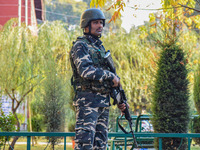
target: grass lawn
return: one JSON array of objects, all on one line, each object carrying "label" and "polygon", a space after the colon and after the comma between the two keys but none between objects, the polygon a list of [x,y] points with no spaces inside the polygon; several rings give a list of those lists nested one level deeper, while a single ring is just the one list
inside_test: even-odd
[{"label": "grass lawn", "polygon": [[[50,143],[47,147],[47,144],[44,144],[45,141],[45,143],[49,141],[44,137],[39,137],[39,138],[37,137],[38,144],[33,145],[35,146],[31,146],[31,150],[50,150]],[[25,137],[21,137],[16,141],[20,143],[16,144],[15,145],[14,150],[26,150],[27,148],[27,147],[25,143],[27,142],[27,138]],[[55,148],[55,150],[64,150],[64,145],[56,145]],[[73,150],[72,145],[66,145],[66,150]],[[71,138],[68,137],[66,140],[67,143],[71,143]],[[8,144],[7,144],[5,149],[8,150],[8,146],[9,148]],[[62,142],[63,144],[64,140],[62,138],[60,142]],[[9,143],[11,144],[12,139],[10,139]],[[2,149],[0,147],[0,150],[1,150],[4,148],[2,146]],[[43,142],[43,144],[39,144],[41,142]]]},{"label": "grass lawn", "polygon": [[196,145],[195,146],[191,146],[191,150],[200,150],[200,146]]},{"label": "grass lawn", "polygon": [[[46,149],[46,150],[50,150],[50,149],[49,145],[47,148],[46,147],[46,145],[37,145],[35,146],[31,146],[31,150],[44,150],[46,148]],[[16,144],[14,148],[14,150],[26,150],[27,146],[26,148],[26,145],[22,145]],[[64,146],[57,146],[56,145],[55,150],[64,150]],[[73,150],[71,145],[67,145],[66,148],[66,150]],[[6,146],[6,150],[8,150],[8,146]]]}]

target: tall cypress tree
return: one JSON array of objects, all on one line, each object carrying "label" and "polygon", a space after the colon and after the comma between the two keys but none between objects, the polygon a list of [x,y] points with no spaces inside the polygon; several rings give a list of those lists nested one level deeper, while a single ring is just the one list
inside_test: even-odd
[{"label": "tall cypress tree", "polygon": [[[189,103],[188,105],[189,98],[188,83],[187,76],[186,61],[183,50],[179,47],[174,44],[166,44],[162,46],[162,50],[158,64],[158,69],[157,71],[155,85],[153,93],[152,109],[153,117],[152,121],[155,133],[187,133],[188,129],[189,119]],[[185,138],[163,138],[163,149],[166,150],[178,149],[185,150],[187,146],[187,142]],[[158,140],[155,141],[155,146],[158,147]]]},{"label": "tall cypress tree", "polygon": [[[44,82],[45,89],[43,97],[43,102],[42,109],[45,117],[46,129],[47,132],[64,132],[65,116],[65,107],[66,97],[65,90],[63,82],[59,76],[54,73],[50,73],[47,77],[45,83]],[[54,150],[56,145],[59,143],[60,143],[60,138],[62,137],[51,137],[50,141],[51,143],[51,148]]]}]

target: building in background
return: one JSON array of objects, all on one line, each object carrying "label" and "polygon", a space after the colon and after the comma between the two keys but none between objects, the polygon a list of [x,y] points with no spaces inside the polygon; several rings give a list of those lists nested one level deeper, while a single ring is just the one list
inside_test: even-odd
[{"label": "building in background", "polygon": [[20,24],[23,22],[27,24],[25,25],[33,26],[37,25],[38,22],[43,22],[45,17],[44,14],[44,0],[0,0],[0,25],[3,26],[6,22],[12,18],[18,18]]},{"label": "building in background", "polygon": [[[28,111],[27,106],[27,100],[25,100],[19,107],[16,112],[17,114],[24,118],[24,122],[22,123],[21,123],[20,127],[20,131],[27,131],[27,116],[28,112],[26,111]],[[12,101],[8,96],[0,95],[0,111],[2,110],[6,116],[10,114],[11,112],[12,114]],[[17,94],[16,97],[18,97]]]}]

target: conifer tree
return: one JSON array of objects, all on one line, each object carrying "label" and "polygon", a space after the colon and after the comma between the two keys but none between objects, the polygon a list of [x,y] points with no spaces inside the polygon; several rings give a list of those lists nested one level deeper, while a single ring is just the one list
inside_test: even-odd
[{"label": "conifer tree", "polygon": [[[43,112],[45,117],[46,129],[47,132],[64,132],[65,114],[65,104],[66,100],[65,89],[63,84],[60,78],[56,74],[52,74],[52,73],[48,76],[47,77],[45,83],[44,81],[45,88],[45,92],[43,98]],[[52,149],[54,149],[57,144],[59,143],[59,137],[51,137],[51,139],[50,140]]]},{"label": "conifer tree", "polygon": [[[195,107],[197,111],[197,114],[200,115],[200,64],[199,64],[197,69],[194,75],[194,84],[193,91],[194,99]],[[196,133],[200,133],[200,116],[196,117],[194,117],[193,120],[193,132]],[[196,144],[200,145],[200,138],[193,138],[193,139],[195,143]]]},{"label": "conifer tree", "polygon": [[[183,50],[179,47],[174,44],[166,44],[162,46],[162,51],[158,63],[158,67],[153,94],[152,109],[153,117],[152,121],[155,133],[187,133],[188,129],[189,117],[189,113],[188,96],[189,98],[188,83],[187,76],[186,61]],[[163,138],[162,141],[163,141],[162,145],[164,150],[169,150],[176,149],[185,150],[187,146],[186,139],[184,138]],[[155,146],[158,147],[158,140],[155,141]]]}]

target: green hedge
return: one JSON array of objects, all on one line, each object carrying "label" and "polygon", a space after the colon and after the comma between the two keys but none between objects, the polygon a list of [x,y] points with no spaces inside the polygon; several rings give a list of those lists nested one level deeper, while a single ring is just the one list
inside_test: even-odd
[{"label": "green hedge", "polygon": [[[188,101],[189,97],[187,76],[186,61],[183,50],[178,47],[179,46],[173,45],[165,45],[161,48],[163,49],[161,53],[160,58],[158,62],[158,72],[157,70],[155,85],[153,93],[152,111],[153,115],[153,119],[152,121],[155,133],[187,133],[188,129],[189,117],[189,108]],[[186,139],[174,138],[163,138],[163,150],[170,150],[179,148],[184,150],[187,146]],[[158,147],[158,140],[155,141],[155,146]]]}]

